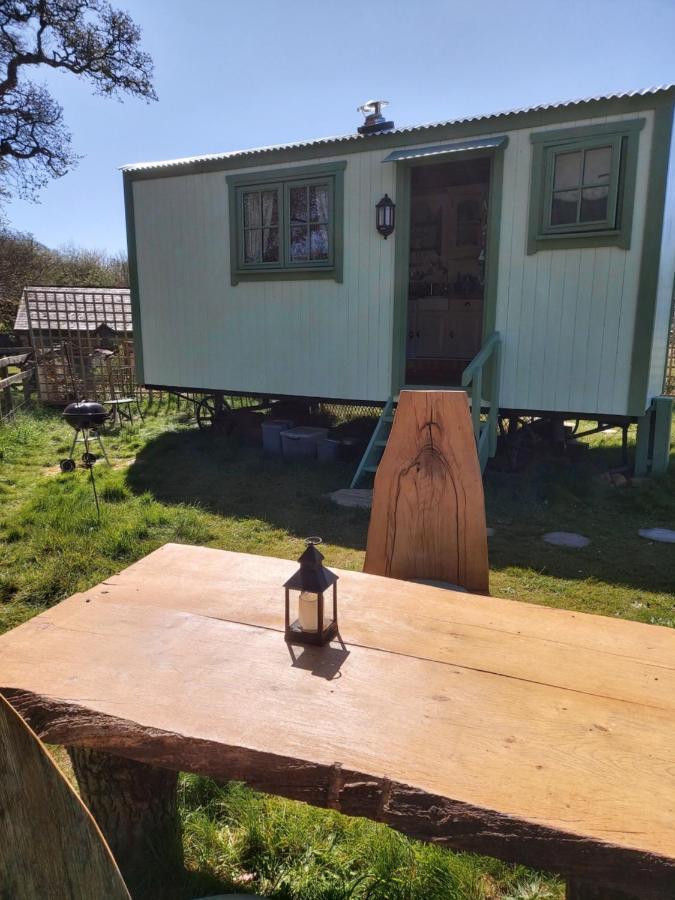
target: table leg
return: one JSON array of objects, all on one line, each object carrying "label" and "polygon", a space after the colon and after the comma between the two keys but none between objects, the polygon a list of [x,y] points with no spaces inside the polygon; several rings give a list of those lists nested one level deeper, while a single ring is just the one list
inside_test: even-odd
[{"label": "table leg", "polygon": [[639,896],[633,893],[628,893],[607,887],[580,881],[577,879],[568,879],[566,883],[566,900],[640,900]]},{"label": "table leg", "polygon": [[183,880],[183,851],[177,808],[177,773],[124,758],[84,748],[69,748],[69,753],[83,800],[98,824],[117,862],[123,877],[134,900],[145,897],[170,897]]}]

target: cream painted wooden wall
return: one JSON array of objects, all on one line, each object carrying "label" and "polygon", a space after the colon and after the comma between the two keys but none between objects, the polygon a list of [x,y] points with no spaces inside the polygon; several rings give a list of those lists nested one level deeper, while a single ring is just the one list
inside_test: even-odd
[{"label": "cream painted wooden wall", "polygon": [[385,192],[394,193],[395,167],[381,165],[384,153],[345,154],[344,283],[315,280],[231,284],[226,173],[212,173],[134,182],[134,198],[145,377],[146,383],[268,393],[382,401],[390,394],[392,355],[394,240],[383,240],[374,229],[374,206]]},{"label": "cream painted wooden wall", "polygon": [[[395,165],[381,163],[388,151],[336,155],[316,162],[346,159],[344,284],[322,281],[230,283],[227,186],[224,172],[133,182],[145,375],[146,383],[191,387],[383,401],[389,395],[391,382],[395,239],[381,240],[374,228],[374,204],[386,191],[394,197]],[[526,252],[531,160],[530,130],[511,131],[505,154],[496,325],[504,341],[501,406],[530,410],[626,414],[653,119],[647,111],[630,115],[561,122],[559,128],[640,117],[647,119],[640,136],[631,249],[601,248],[541,251],[529,257]],[[261,166],[246,172],[267,171],[275,167]]]},{"label": "cream painted wooden wall", "polygon": [[646,124],[640,135],[631,246],[628,251],[617,248],[593,248],[541,251],[528,257],[526,252],[531,158],[530,130],[512,131],[505,157],[502,224],[500,241],[497,327],[504,341],[501,406],[534,410],[627,414],[630,367],[645,214],[647,178],[653,119],[651,111],[637,114],[563,123],[555,127],[595,124],[623,118],[646,118]]},{"label": "cream painted wooden wall", "polygon": [[675,285],[675,129],[672,134],[667,181],[657,294],[657,302],[655,314],[654,333],[650,369],[647,403],[655,396],[660,395],[664,389],[664,378],[668,346],[670,321]]}]

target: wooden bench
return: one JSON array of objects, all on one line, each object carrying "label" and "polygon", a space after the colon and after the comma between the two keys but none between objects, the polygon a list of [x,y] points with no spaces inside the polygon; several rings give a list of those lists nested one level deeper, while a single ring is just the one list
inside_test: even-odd
[{"label": "wooden bench", "polygon": [[[140,815],[162,835],[161,815],[174,816],[175,772],[181,770],[246,782],[256,788],[387,823],[410,836],[562,873],[569,881],[569,898],[675,897],[675,633],[671,629],[545,608],[476,594],[471,596],[367,574],[337,570],[342,641],[326,647],[289,647],[283,639],[283,583],[296,568],[293,562],[203,548],[167,545],[93,589],[74,596],[0,637],[0,689],[43,739],[73,747],[84,799],[102,828],[125,878],[135,859],[127,834]],[[148,805],[139,815],[132,809],[135,795]],[[154,856],[171,866],[171,849],[158,855]],[[106,805],[115,806],[117,820],[106,814]]]}]

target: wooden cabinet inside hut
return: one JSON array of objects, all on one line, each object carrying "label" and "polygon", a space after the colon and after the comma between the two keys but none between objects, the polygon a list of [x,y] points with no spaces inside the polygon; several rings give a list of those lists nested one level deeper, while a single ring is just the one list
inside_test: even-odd
[{"label": "wooden cabinet inside hut", "polygon": [[481,347],[490,163],[487,158],[420,166],[413,169],[411,183],[411,212],[407,360],[406,382],[413,384],[459,384],[463,369]]}]

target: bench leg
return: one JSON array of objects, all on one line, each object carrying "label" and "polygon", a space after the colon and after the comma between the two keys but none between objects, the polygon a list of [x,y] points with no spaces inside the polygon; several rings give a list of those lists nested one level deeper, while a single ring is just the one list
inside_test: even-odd
[{"label": "bench leg", "polygon": [[639,896],[633,893],[628,893],[607,887],[580,881],[577,879],[568,879],[566,883],[566,900],[640,900]]},{"label": "bench leg", "polygon": [[83,748],[68,748],[83,801],[92,813],[108,844],[134,900],[141,898],[171,897],[183,881],[183,850],[177,808],[177,773],[120,757]]}]

